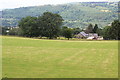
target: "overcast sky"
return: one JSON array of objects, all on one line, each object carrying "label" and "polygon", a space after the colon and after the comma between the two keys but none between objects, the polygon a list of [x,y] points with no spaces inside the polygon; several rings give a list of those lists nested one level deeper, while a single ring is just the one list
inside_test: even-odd
[{"label": "overcast sky", "polygon": [[5,9],[16,8],[21,7],[34,6],[45,5],[50,4],[54,4],[54,5],[58,4],[62,4],[74,2],[91,2],[95,1],[93,2],[98,1],[120,1],[118,0],[0,0],[0,10]]}]

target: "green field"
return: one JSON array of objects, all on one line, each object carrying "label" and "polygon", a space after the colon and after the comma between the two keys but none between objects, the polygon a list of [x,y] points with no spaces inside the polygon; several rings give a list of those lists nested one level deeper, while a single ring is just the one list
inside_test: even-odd
[{"label": "green field", "polygon": [[3,49],[2,56],[2,64],[3,68],[2,71],[3,71],[2,75],[3,77],[14,78],[114,78],[118,77],[118,42],[116,41],[75,41],[69,40],[71,41],[63,40],[50,40],[32,39],[28,38],[10,37],[5,36],[3,37],[2,38],[2,51]]}]

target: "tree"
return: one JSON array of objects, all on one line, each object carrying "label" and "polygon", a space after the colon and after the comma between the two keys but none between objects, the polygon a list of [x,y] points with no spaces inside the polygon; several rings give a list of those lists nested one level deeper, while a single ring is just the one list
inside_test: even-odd
[{"label": "tree", "polygon": [[2,27],[2,35],[7,35],[7,32],[8,28],[6,27]]},{"label": "tree", "polygon": [[18,27],[14,27],[9,30],[9,35],[22,36],[22,32],[20,28]]},{"label": "tree", "polygon": [[93,29],[93,33],[96,33],[100,36],[104,35],[103,34],[102,29],[97,27],[99,26],[96,24],[95,25]]},{"label": "tree", "polygon": [[44,15],[37,17],[33,17],[29,16],[25,18],[22,18],[19,22],[19,26],[22,31],[24,36],[29,37],[35,37],[42,36],[40,37],[44,36],[50,38],[48,39],[56,38],[57,37],[60,30],[60,27],[62,24],[63,19],[62,18],[60,15],[51,13],[52,12],[46,12],[44,13],[42,14]]},{"label": "tree", "polygon": [[113,39],[120,40],[120,21],[118,20],[114,20],[114,22],[112,22],[112,23],[111,27],[112,25],[111,29],[111,33],[110,36],[111,34],[111,39]]},{"label": "tree", "polygon": [[39,17],[38,22],[39,20],[38,26],[39,24],[39,28],[41,31],[42,36],[48,37],[49,39],[56,38],[58,36],[60,29],[60,27],[62,24],[63,19],[62,18],[60,15],[51,13],[52,12],[46,12],[44,13],[43,14],[43,15]]},{"label": "tree", "polygon": [[96,23],[93,29],[93,33],[97,33],[98,25]]},{"label": "tree", "polygon": [[73,35],[79,34],[82,30],[79,28],[73,28]]},{"label": "tree", "polygon": [[112,22],[111,26],[106,26],[103,30],[104,35],[103,33],[104,40],[105,39],[111,39],[120,40],[120,21],[118,20],[114,20],[114,22]]},{"label": "tree", "polygon": [[67,27],[63,27],[62,30],[62,34],[66,39],[67,37],[69,41],[69,38],[72,38],[72,33],[73,33],[72,29]]},{"label": "tree", "polygon": [[19,26],[23,33],[23,36],[30,37],[35,37],[39,36],[38,32],[37,19],[36,17],[27,16],[26,18],[22,18],[19,22]]},{"label": "tree", "polygon": [[92,24],[88,24],[90,25],[86,28],[85,32],[88,34],[89,33],[93,33],[93,25]]},{"label": "tree", "polygon": [[104,26],[103,33],[103,37],[106,41],[107,40],[111,39],[111,34],[110,36],[111,32],[111,26],[106,26],[105,28]]},{"label": "tree", "polygon": [[96,32],[99,36],[102,36],[103,34],[103,30],[100,28],[98,28]]}]

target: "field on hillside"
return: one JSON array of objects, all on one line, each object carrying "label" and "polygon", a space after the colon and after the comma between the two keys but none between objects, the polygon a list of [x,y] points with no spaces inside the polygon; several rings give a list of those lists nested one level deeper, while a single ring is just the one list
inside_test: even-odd
[{"label": "field on hillside", "polygon": [[118,42],[116,41],[77,41],[57,40],[49,40],[31,39],[27,38],[11,37],[4,36],[3,38],[2,36],[2,48],[3,52],[2,53],[2,58],[3,64],[2,62],[3,68],[3,77],[14,78],[113,78],[118,77],[118,45],[117,47]]}]

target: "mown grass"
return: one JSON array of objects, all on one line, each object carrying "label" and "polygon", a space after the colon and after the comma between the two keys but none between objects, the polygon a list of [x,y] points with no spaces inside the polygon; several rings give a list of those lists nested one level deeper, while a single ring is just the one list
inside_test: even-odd
[{"label": "mown grass", "polygon": [[3,47],[2,48],[3,52],[2,57],[2,63],[3,67],[2,71],[3,71],[2,75],[3,77],[14,78],[114,78],[118,77],[118,42],[116,41],[77,41],[57,40],[49,40],[33,39],[25,38],[13,37],[9,37],[5,36],[3,37],[2,38],[2,43]]}]

